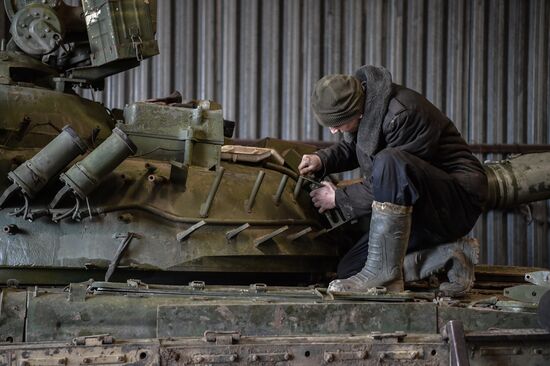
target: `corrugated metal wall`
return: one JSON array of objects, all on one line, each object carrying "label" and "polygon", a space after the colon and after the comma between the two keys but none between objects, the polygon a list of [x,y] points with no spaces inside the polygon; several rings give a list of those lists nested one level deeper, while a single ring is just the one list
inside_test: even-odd
[{"label": "corrugated metal wall", "polygon": [[6,42],[9,37],[9,23],[7,17],[7,16],[4,11],[2,6],[0,6],[0,42],[3,38]]},{"label": "corrugated metal wall", "polygon": [[[336,139],[314,123],[309,104],[309,97],[314,82],[326,73],[350,73],[361,64],[385,65],[392,73],[395,81],[422,92],[452,118],[467,140],[472,143],[529,143],[548,144],[550,132],[550,0],[470,0],[466,1],[418,0],[237,0],[158,0],[158,33],[161,55],[147,61],[139,68],[109,79],[103,98],[108,106],[119,107],[130,101],[166,95],[177,89],[189,98],[209,98],[223,103],[225,118],[238,121],[237,138],[275,137],[302,140]],[[482,260],[487,263],[550,266],[549,204],[545,202],[532,205],[531,223],[519,213],[492,212],[481,218],[473,234],[483,241]],[[500,159],[502,156],[490,155],[480,159]]]}]

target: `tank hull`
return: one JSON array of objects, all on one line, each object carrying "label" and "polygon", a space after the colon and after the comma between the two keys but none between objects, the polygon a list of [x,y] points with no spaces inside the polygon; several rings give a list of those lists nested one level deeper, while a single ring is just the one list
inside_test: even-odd
[{"label": "tank hull", "polygon": [[[291,178],[277,206],[273,201],[283,174],[269,169],[232,163],[223,163],[225,173],[213,200],[207,217],[201,216],[201,207],[207,201],[211,187],[216,179],[217,173],[201,167],[190,167],[185,191],[170,182],[160,184],[147,178],[152,174],[165,180],[170,176],[170,164],[166,162],[137,159],[128,159],[104,180],[82,208],[80,222],[69,219],[54,223],[51,216],[40,214],[63,211],[69,208],[62,206],[51,211],[47,206],[62,182],[54,181],[33,201],[30,210],[32,221],[10,215],[19,202],[15,198],[0,214],[0,227],[16,226],[16,232],[0,236],[0,279],[4,284],[10,278],[26,284],[58,284],[90,278],[90,274],[105,271],[114,260],[123,237],[128,233],[136,234],[120,258],[115,273],[122,281],[118,273],[143,273],[150,278],[161,272],[175,273],[182,272],[276,274],[309,274],[309,279],[320,278],[334,270],[341,247],[333,244],[329,235],[312,240],[312,235],[323,229],[321,218],[308,201],[307,191],[294,199],[294,182]],[[13,158],[25,160],[36,151],[31,149],[5,150],[0,158],[0,170],[4,169],[4,173],[11,169]],[[247,211],[247,202],[260,170],[265,174],[251,211]],[[246,224],[247,228],[231,238],[227,238],[228,233]],[[193,230],[193,226],[202,221],[204,225]],[[308,228],[308,232],[298,237],[294,236]],[[265,238],[279,229],[280,234]]]},{"label": "tank hull", "polygon": [[[36,287],[25,289],[4,288],[2,294],[2,312],[0,316],[0,338],[10,344],[0,344],[0,361],[8,365],[57,363],[62,364],[210,364],[214,363],[247,364],[312,364],[327,363],[364,365],[381,363],[414,365],[447,364],[495,365],[501,363],[504,354],[508,364],[539,365],[550,361],[550,333],[538,328],[536,311],[527,304],[509,303],[496,287],[521,279],[522,269],[504,271],[487,267],[478,274],[478,286],[462,299],[441,299],[418,288],[402,293],[329,295],[324,288],[275,287],[258,284],[247,286],[211,286],[197,281],[185,286],[153,285],[134,280],[125,283],[99,282],[73,283],[66,288]],[[487,300],[490,295],[496,298],[490,307]]]}]

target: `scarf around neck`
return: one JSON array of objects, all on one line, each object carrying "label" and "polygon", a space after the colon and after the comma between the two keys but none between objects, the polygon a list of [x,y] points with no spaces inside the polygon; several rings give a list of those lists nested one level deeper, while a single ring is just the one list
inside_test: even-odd
[{"label": "scarf around neck", "polygon": [[366,153],[371,157],[377,150],[379,145],[383,120],[387,110],[392,90],[392,78],[390,72],[383,67],[379,67],[370,65],[364,65],[356,71],[354,76],[361,82],[365,92],[365,100],[363,116],[360,122],[357,133],[344,133],[344,139],[349,142],[357,138],[361,143]]}]

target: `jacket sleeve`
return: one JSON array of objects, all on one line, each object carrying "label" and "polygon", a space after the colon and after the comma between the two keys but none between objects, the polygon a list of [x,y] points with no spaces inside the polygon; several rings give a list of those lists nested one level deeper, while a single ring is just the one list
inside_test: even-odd
[{"label": "jacket sleeve", "polygon": [[373,200],[372,187],[372,183],[364,179],[362,182],[353,184],[342,188],[338,188],[335,193],[335,199],[336,205],[340,210],[346,219],[354,219],[371,213],[372,208],[371,208]]},{"label": "jacket sleeve", "polygon": [[348,142],[342,139],[340,142],[329,147],[318,151],[316,153],[320,158],[323,165],[323,170],[316,175],[320,176],[324,176],[328,174],[341,172],[356,169],[359,165],[356,154],[356,141]]},{"label": "jacket sleeve", "polygon": [[426,160],[431,160],[434,156],[437,150],[441,133],[441,129],[437,121],[433,121],[422,113],[412,110],[405,110],[394,117],[384,128],[384,133],[386,141],[388,147],[392,147],[412,154]]}]

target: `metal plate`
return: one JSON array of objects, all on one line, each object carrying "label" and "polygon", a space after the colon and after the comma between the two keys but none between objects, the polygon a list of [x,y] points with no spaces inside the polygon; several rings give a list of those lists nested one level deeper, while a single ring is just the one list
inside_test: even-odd
[{"label": "metal plate", "polygon": [[491,328],[512,329],[539,328],[536,314],[532,313],[518,312],[507,312],[488,309],[472,308],[464,308],[440,306],[438,310],[438,319],[439,329],[450,320],[459,320],[463,322],[465,331],[477,331],[486,330]]},{"label": "metal plate", "polygon": [[436,305],[431,303],[407,303],[403,304],[367,302],[339,303],[281,304],[256,304],[248,302],[241,304],[214,304],[208,303],[159,306],[157,337],[168,337],[198,336],[207,330],[234,330],[248,336],[316,335],[327,334],[361,334],[367,332],[391,332],[398,331],[422,333],[436,332]]},{"label": "metal plate", "polygon": [[27,294],[25,290],[19,290],[7,288],[3,288],[0,297],[0,343],[5,342],[9,343],[14,342],[22,342],[24,335],[26,311],[26,304]]}]

